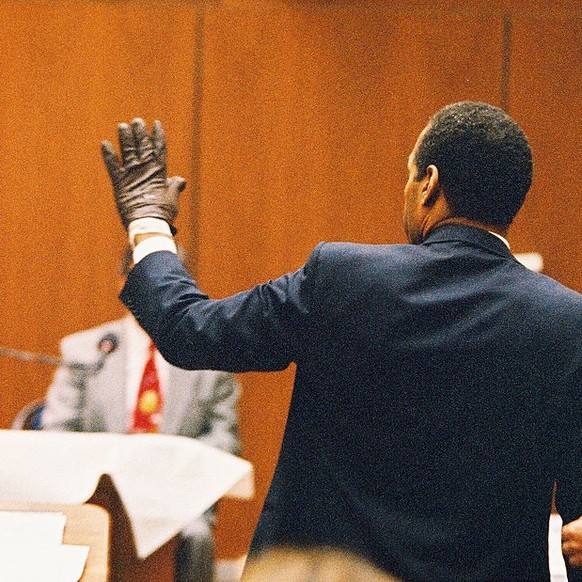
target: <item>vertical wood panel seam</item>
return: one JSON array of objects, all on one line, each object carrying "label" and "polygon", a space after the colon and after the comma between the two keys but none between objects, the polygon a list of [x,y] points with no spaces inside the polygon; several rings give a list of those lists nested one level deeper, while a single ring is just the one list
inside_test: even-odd
[{"label": "vertical wood panel seam", "polygon": [[197,7],[194,34],[193,92],[192,115],[192,161],[190,190],[191,194],[191,208],[192,224],[190,236],[190,256],[189,267],[195,278],[197,273],[199,253],[200,207],[199,201],[201,192],[201,168],[202,112],[204,77],[204,52],[205,30],[205,3],[201,2]]},{"label": "vertical wood panel seam", "polygon": [[502,63],[500,97],[501,107],[504,111],[509,112],[510,104],[510,87],[511,65],[512,35],[512,17],[511,13],[506,13],[503,19],[502,42]]}]

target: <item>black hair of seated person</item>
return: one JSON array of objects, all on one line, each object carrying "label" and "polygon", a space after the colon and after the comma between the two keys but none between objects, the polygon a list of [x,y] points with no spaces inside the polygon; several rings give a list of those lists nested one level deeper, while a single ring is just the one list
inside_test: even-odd
[{"label": "black hair of seated person", "polygon": [[455,216],[463,217],[489,225],[509,226],[522,205],[532,182],[533,174],[532,152],[526,136],[517,123],[502,109],[485,103],[469,101],[463,101],[445,106],[430,118],[422,140],[419,144],[414,161],[417,168],[417,181],[423,178],[429,165],[435,165],[439,172],[439,180],[443,188],[446,201]]},{"label": "black hair of seated person", "polygon": [[395,582],[402,582],[402,580],[382,571],[366,560],[350,552],[334,548],[323,547],[319,548],[301,548],[281,546],[267,550],[255,556],[248,558],[240,582]]}]

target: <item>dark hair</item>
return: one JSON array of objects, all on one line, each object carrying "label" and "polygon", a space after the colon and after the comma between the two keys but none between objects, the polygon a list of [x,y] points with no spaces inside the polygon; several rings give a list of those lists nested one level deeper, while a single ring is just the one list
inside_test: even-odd
[{"label": "dark hair", "polygon": [[524,133],[514,120],[501,109],[485,103],[465,101],[448,105],[432,116],[428,123],[427,130],[417,148],[415,159],[418,181],[424,176],[429,165],[433,164],[439,169],[439,180],[444,190],[445,199],[454,215],[493,225],[508,226],[519,210],[531,185],[533,172],[531,148]]}]

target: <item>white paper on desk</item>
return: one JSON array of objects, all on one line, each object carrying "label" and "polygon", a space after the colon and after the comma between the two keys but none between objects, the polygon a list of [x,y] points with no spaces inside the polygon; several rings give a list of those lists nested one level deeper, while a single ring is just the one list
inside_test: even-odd
[{"label": "white paper on desk", "polygon": [[141,558],[147,557],[225,495],[248,498],[254,494],[252,463],[187,437],[157,434],[142,434],[130,435],[107,433],[83,433],[36,431],[0,430],[0,447],[3,452],[2,470],[0,474],[0,501],[78,504],[90,499],[102,474],[110,474],[126,509],[134,534],[137,555]]},{"label": "white paper on desk", "polygon": [[0,511],[0,549],[9,544],[26,543],[33,545],[44,545],[54,546],[62,544],[66,515],[60,512],[11,511]]},{"label": "white paper on desk", "polygon": [[[192,447],[192,439],[184,437],[159,438],[168,435],[143,434],[130,436],[120,451],[119,462],[124,471],[116,471],[112,476],[131,521],[135,533],[144,532],[136,542],[138,557],[143,558],[149,555],[204,512],[236,485],[247,484],[246,495],[252,495],[252,482],[250,478],[250,464],[241,464],[241,459],[205,445]],[[147,456],[143,454],[144,447],[148,452]]]},{"label": "white paper on desk", "polygon": [[107,439],[91,437],[108,437],[117,435],[85,433],[68,433],[36,431],[0,430],[0,442],[3,458],[3,469],[0,473],[0,499],[9,501],[66,504],[80,504],[86,501],[96,489],[101,474],[105,473],[116,464],[116,447],[113,440],[110,445]]},{"label": "white paper on desk", "polygon": [[0,580],[7,581],[30,582],[78,582],[82,575],[87,560],[89,548],[87,546],[61,545],[52,546],[46,545],[32,545],[28,543],[11,543],[0,546]]}]

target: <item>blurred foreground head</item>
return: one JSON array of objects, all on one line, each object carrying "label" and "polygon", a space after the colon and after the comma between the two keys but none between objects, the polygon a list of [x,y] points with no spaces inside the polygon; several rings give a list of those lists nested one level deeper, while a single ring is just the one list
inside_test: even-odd
[{"label": "blurred foreground head", "polygon": [[331,548],[319,548],[303,549],[283,547],[269,550],[248,560],[240,582],[395,582],[401,582],[401,580],[383,572],[375,567],[365,560],[351,553]]}]

